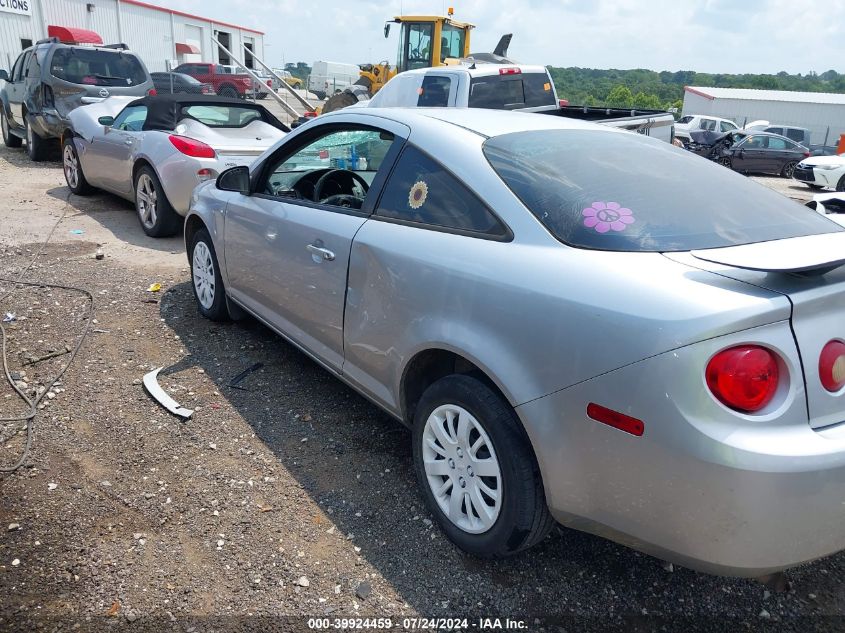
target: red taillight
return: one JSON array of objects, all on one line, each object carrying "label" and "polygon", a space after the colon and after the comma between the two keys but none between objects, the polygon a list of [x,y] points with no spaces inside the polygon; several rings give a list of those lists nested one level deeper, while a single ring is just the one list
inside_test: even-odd
[{"label": "red taillight", "polygon": [[804,152],[803,155],[805,158],[810,157],[811,157],[811,153],[809,152]]},{"label": "red taillight", "polygon": [[308,111],[304,112],[303,117],[308,118],[312,118],[317,116],[317,112],[315,111]]},{"label": "red taillight", "polygon": [[147,95],[150,96],[156,96],[157,94],[157,90],[154,88],[147,90]]},{"label": "red taillight", "polygon": [[272,80],[268,80],[267,79],[266,84],[268,87],[272,87]]},{"label": "red taillight", "polygon": [[592,419],[639,437],[643,435],[644,431],[644,425],[642,421],[619,412],[615,411],[594,403],[589,403],[587,407],[587,415]]},{"label": "red taillight", "polygon": [[502,75],[510,75],[521,74],[521,69],[519,68],[500,68],[499,70],[499,74]]},{"label": "red taillight", "polygon": [[740,412],[751,413],[761,410],[772,400],[777,389],[779,377],[778,363],[774,353],[764,347],[753,345],[743,345],[724,350],[715,355],[709,362],[706,369],[706,382],[714,396],[725,405]]},{"label": "red taillight", "polygon": [[565,107],[569,105],[569,101],[565,99],[560,99],[559,102],[559,106],[561,107]]},{"label": "red taillight", "polygon": [[820,379],[823,385],[828,391],[833,392],[839,391],[845,384],[845,343],[839,340],[831,340],[823,347],[819,360],[819,373]]},{"label": "red taillight", "polygon": [[215,150],[211,146],[191,138],[175,135],[170,135],[169,140],[178,151],[188,156],[199,158],[216,158]]}]

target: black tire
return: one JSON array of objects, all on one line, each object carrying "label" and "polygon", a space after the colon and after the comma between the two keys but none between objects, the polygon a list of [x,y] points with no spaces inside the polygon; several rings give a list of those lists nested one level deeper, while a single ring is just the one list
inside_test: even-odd
[{"label": "black tire", "polygon": [[836,186],[836,191],[839,192],[845,192],[845,176],[843,176],[838,182]]},{"label": "black tire", "polygon": [[795,166],[797,165],[797,161],[788,161],[784,166],[781,171],[780,175],[785,178],[791,178],[794,172]]},{"label": "black tire", "polygon": [[[482,381],[472,376],[455,374],[440,379],[425,391],[416,409],[412,433],[414,468],[422,494],[440,526],[452,542],[467,553],[486,558],[499,558],[515,554],[536,544],[546,536],[555,523],[547,508],[539,467],[531,446],[512,407]],[[423,446],[427,421],[432,412],[443,405],[455,405],[470,413],[488,436],[498,460],[501,479],[501,505],[495,522],[483,533],[470,533],[452,522],[438,504],[428,480],[424,464]],[[443,483],[458,476],[474,477],[466,457],[455,457],[451,464],[455,476],[444,476]]]},{"label": "black tire", "polygon": [[134,181],[135,201],[136,212],[143,230],[149,237],[167,237],[176,234],[182,226],[183,220],[176,212],[170,203],[154,170],[146,164],[136,172]]},{"label": "black tire", "polygon": [[354,94],[344,91],[333,95],[327,99],[322,109],[323,114],[342,109],[355,104],[358,103],[358,99]]},{"label": "black tire", "polygon": [[729,169],[733,169],[731,159],[728,157],[720,157],[717,162],[721,165]]},{"label": "black tire", "polygon": [[816,190],[822,190],[824,187],[820,185],[808,183],[804,183],[811,189]]},{"label": "black tire", "polygon": [[[207,229],[203,227],[196,232],[192,238],[188,255],[191,269],[192,288],[200,314],[213,321],[219,321],[230,320],[224,287],[213,243]],[[208,303],[207,296],[201,301],[200,296],[202,291],[200,277],[208,278],[208,268],[204,276],[200,270],[195,273],[195,264],[194,257],[196,249],[201,242],[204,246],[212,269],[214,284],[212,301]]]},{"label": "black tire", "polygon": [[233,86],[229,85],[225,85],[220,88],[219,95],[220,96],[228,98],[237,98],[240,96],[237,90]]},{"label": "black tire", "polygon": [[260,100],[266,99],[268,95],[268,93],[262,92],[257,95],[257,99]]},{"label": "black tire", "polygon": [[[62,158],[63,170],[66,182],[72,193],[83,196],[91,193],[95,190],[88,182],[84,175],[81,163],[72,137],[69,134],[64,140],[62,152]],[[72,171],[73,173],[73,163],[75,163],[75,180]]]},{"label": "black tire", "polygon": [[20,148],[22,145],[22,139],[11,132],[8,126],[8,119],[5,113],[2,103],[0,103],[0,127],[2,130],[2,138],[6,147],[13,148]]},{"label": "black tire", "polygon": [[50,141],[41,137],[36,131],[32,129],[25,117],[24,120],[27,142],[27,152],[30,159],[34,162],[42,162],[48,159],[51,146]]}]

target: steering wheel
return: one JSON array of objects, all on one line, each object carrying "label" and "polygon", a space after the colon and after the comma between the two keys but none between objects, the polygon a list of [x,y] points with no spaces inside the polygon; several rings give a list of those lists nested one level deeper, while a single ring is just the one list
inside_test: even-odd
[{"label": "steering wheel", "polygon": [[320,203],[324,204],[355,209],[360,209],[363,203],[363,199],[353,195],[347,194],[338,194],[327,197]]},{"label": "steering wheel", "polygon": [[[341,174],[346,174],[354,181],[360,184],[365,194],[369,188],[368,183],[358,174],[353,171],[344,169],[330,169],[317,180],[314,187],[313,202],[332,204],[324,201],[330,199],[335,198],[339,195],[349,195],[347,194],[339,194],[327,197],[325,200],[322,199],[322,193],[326,183],[331,179],[336,177]],[[363,199],[350,195],[349,197],[357,199],[363,203]]]}]

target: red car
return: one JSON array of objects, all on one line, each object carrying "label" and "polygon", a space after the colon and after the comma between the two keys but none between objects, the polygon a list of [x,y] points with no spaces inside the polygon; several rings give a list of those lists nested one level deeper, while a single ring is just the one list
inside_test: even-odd
[{"label": "red car", "polygon": [[217,95],[228,97],[250,98],[254,95],[253,78],[246,74],[230,74],[225,67],[219,64],[207,63],[184,63],[175,68],[173,72],[187,74],[202,83],[211,84]]}]

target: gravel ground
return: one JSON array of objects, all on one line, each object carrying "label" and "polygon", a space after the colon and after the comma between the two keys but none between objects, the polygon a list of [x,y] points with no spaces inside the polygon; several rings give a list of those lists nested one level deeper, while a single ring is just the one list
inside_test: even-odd
[{"label": "gravel ground", "polygon": [[[59,222],[52,239],[26,278],[83,287],[95,296],[93,316],[80,292],[39,287],[22,289],[2,300],[10,284],[0,281],[0,313],[13,312],[19,319],[8,327],[10,367],[26,391],[44,388],[67,360],[67,355],[33,364],[29,360],[75,345],[90,318],[90,331],[75,362],[38,411],[34,446],[27,467],[0,477],[0,629],[11,631],[61,630],[151,631],[308,630],[306,617],[390,617],[398,627],[404,617],[511,617],[532,630],[704,630],[843,630],[845,556],[839,555],[792,571],[766,586],[757,581],[720,578],[688,571],[591,535],[558,528],[532,551],[506,561],[480,561],[461,554],[437,530],[418,493],[412,472],[408,432],[255,321],[217,325],[198,317],[180,239],[146,239],[127,203],[105,194],[82,198],[68,194],[57,162],[34,166],[17,150],[0,149],[0,276],[14,275],[30,262],[51,228]],[[187,423],[171,416],[147,397],[139,381],[145,372],[164,365],[160,382],[180,403],[197,411]],[[20,414],[25,408],[5,382],[0,387],[0,418]],[[13,463],[22,450],[22,432],[0,447],[2,464]],[[235,388],[227,386],[232,377],[256,363],[264,364]],[[0,425],[4,439],[21,428],[21,424]],[[792,186],[779,178],[775,182],[791,196]],[[158,294],[146,291],[153,282],[163,285]]]}]

